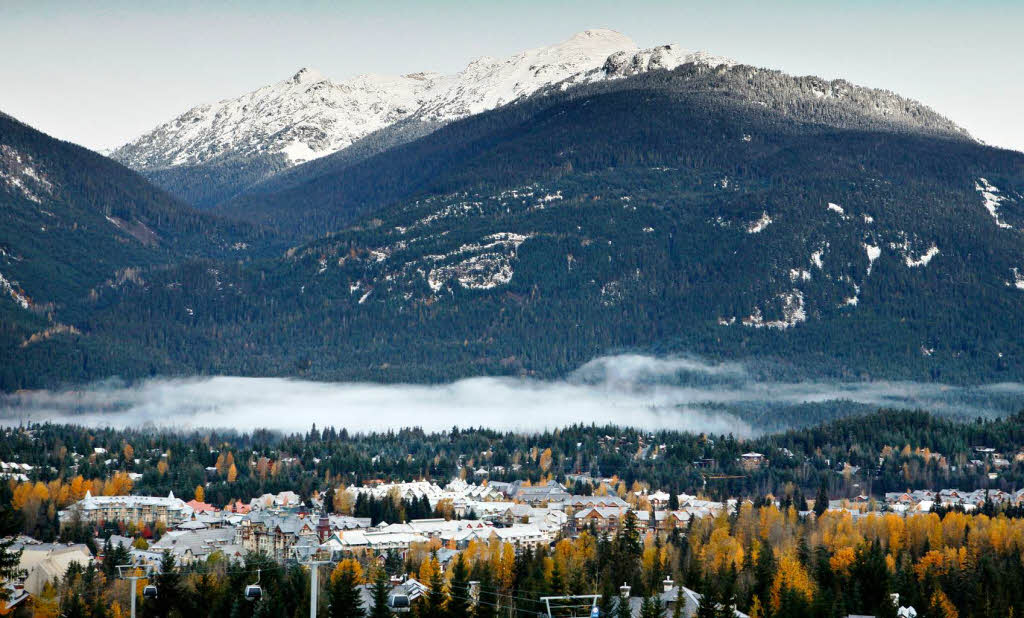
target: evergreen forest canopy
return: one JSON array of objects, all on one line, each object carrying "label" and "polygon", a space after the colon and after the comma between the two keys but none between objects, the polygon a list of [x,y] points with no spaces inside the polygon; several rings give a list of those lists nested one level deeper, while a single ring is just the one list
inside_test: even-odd
[{"label": "evergreen forest canopy", "polygon": [[[1024,380],[1019,320],[1024,271],[1024,155],[976,144],[922,111],[914,121],[873,112],[876,100],[815,98],[813,84],[770,72],[708,71],[690,66],[539,96],[442,127],[413,141],[378,134],[356,154],[337,155],[212,209],[243,224],[204,215],[183,229],[235,229],[240,235],[150,257],[130,255],[109,264],[91,255],[119,256],[80,234],[70,215],[60,247],[26,223],[0,256],[0,272],[34,302],[26,311],[8,294],[0,298],[0,388],[11,391],[121,376],[130,379],[159,375],[254,375],[393,382],[446,381],[470,375],[562,376],[596,356],[623,351],[698,354],[711,359],[763,362],[792,378],[904,379],[974,383]],[[102,209],[93,218],[121,246],[140,253],[146,245],[103,218]],[[19,217],[46,217],[34,203],[3,186]],[[67,276],[80,263],[97,271],[90,276]],[[998,198],[997,219],[986,208],[988,194]],[[52,265],[64,248],[80,252]],[[34,133],[25,150],[50,138]],[[173,211],[198,214],[175,202]]]},{"label": "evergreen forest canopy", "polygon": [[[484,428],[453,428],[446,432],[428,433],[416,428],[359,434],[331,426],[290,434],[268,431],[119,429],[48,424],[5,428],[0,439],[0,460],[24,462],[35,467],[29,483],[71,482],[70,469],[102,493],[107,483],[122,483],[135,494],[191,496],[197,484],[203,486],[206,501],[219,506],[236,499],[289,490],[305,499],[341,485],[357,485],[374,480],[398,482],[427,478],[441,484],[485,468],[491,481],[560,481],[576,492],[594,491],[593,481],[578,482],[576,476],[617,479],[627,489],[636,484],[673,493],[705,494],[714,499],[740,497],[814,495],[824,483],[833,500],[910,489],[1000,489],[1011,492],[1024,487],[1024,459],[1013,459],[1024,443],[1024,412],[996,420],[953,421],[923,412],[884,410],[873,413],[743,440],[731,435],[639,430],[615,426],[575,425],[540,433],[502,432]],[[987,467],[970,464],[980,445],[1010,458],[1012,464],[990,480]],[[36,505],[41,509],[30,532],[49,539],[56,531],[56,520],[46,520],[46,499]],[[750,450],[765,455],[768,465],[749,470],[738,458]],[[135,483],[111,469],[143,474]],[[69,493],[53,490],[54,499],[68,499]],[[103,456],[93,456],[96,447],[107,451]],[[217,469],[212,479],[207,468]]]}]

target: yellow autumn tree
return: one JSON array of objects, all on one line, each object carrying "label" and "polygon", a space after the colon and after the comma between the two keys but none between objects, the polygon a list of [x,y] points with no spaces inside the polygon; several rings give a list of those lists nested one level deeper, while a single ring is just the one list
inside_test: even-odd
[{"label": "yellow autumn tree", "polygon": [[351,492],[347,491],[344,485],[341,485],[335,490],[333,498],[333,506],[336,513],[351,514],[353,510],[355,502],[355,497]]},{"label": "yellow autumn tree", "polygon": [[831,557],[829,561],[831,569],[837,573],[843,575],[849,575],[849,571],[856,559],[856,553],[853,547],[846,546],[838,549]]},{"label": "yellow autumn tree", "polygon": [[194,500],[201,503],[205,501],[205,491],[202,485],[197,485],[194,492]]},{"label": "yellow autumn tree", "polygon": [[930,600],[932,608],[938,618],[958,618],[959,614],[952,602],[944,592],[940,589],[936,589]]},{"label": "yellow autumn tree", "polygon": [[57,618],[59,615],[59,597],[58,592],[51,582],[46,582],[43,587],[41,594],[37,596],[33,600],[33,618]]},{"label": "yellow autumn tree", "polygon": [[454,504],[451,498],[439,499],[434,509],[446,520],[451,520],[455,518]]},{"label": "yellow autumn tree", "polygon": [[512,587],[515,577],[515,551],[511,544],[498,542],[500,550],[498,554],[497,567],[495,570],[496,578],[501,584],[502,590],[508,590]]},{"label": "yellow autumn tree", "polygon": [[133,482],[126,472],[118,472],[111,477],[105,485],[103,495],[113,496],[128,495],[131,491],[133,486]]},{"label": "yellow autumn tree", "polygon": [[773,610],[777,612],[781,605],[782,593],[786,590],[791,590],[803,596],[809,601],[813,600],[814,590],[814,584],[807,572],[793,553],[787,552],[780,557],[777,573],[771,589],[771,605]]},{"label": "yellow autumn tree", "polygon": [[550,448],[546,448],[541,454],[539,464],[541,469],[546,473],[547,473],[551,466],[553,457],[552,452]]},{"label": "yellow autumn tree", "polygon": [[728,527],[718,527],[712,531],[709,541],[704,548],[704,564],[707,573],[720,573],[732,566],[740,569],[743,563],[744,551],[738,540],[730,535]]},{"label": "yellow autumn tree", "polygon": [[363,571],[362,567],[358,561],[352,558],[346,558],[338,563],[333,570],[330,577],[332,583],[337,581],[339,577],[346,573],[351,573],[356,583],[363,583]]},{"label": "yellow autumn tree", "polygon": [[13,507],[17,510],[23,510],[31,498],[32,494],[32,486],[27,483],[19,484],[14,488],[11,502]]},{"label": "yellow autumn tree", "polygon": [[750,618],[764,618],[764,612],[759,597],[755,595],[752,600],[751,607],[748,616]]},{"label": "yellow autumn tree", "polygon": [[431,557],[422,561],[417,575],[419,581],[425,584],[428,584],[440,568],[436,558]]},{"label": "yellow autumn tree", "polygon": [[72,500],[77,501],[84,498],[86,491],[85,479],[80,475],[76,475],[70,482],[70,492]]}]

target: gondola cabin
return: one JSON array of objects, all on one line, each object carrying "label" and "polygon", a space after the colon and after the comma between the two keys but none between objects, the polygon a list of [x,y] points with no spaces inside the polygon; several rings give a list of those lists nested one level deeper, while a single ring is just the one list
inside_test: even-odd
[{"label": "gondola cabin", "polygon": [[395,610],[401,610],[403,609],[408,610],[410,607],[410,599],[408,595],[404,594],[391,594],[388,599],[388,608]]},{"label": "gondola cabin", "polygon": [[251,602],[260,600],[262,597],[262,590],[259,585],[251,584],[252,585],[247,585],[244,591],[244,596],[246,600]]}]

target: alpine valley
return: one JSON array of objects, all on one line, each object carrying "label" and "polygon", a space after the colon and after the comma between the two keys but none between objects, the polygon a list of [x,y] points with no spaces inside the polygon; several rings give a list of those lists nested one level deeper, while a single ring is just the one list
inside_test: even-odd
[{"label": "alpine valley", "polygon": [[1024,380],[1024,153],[988,147],[925,105],[890,92],[811,77],[797,77],[670,45],[642,50],[620,33],[593,29],[562,43],[502,59],[478,58],[457,74],[366,75],[335,83],[308,69],[244,96],[191,109],[112,153],[111,159],[48,137],[8,117],[0,118],[0,388],[10,391],[113,377],[223,374],[422,382],[485,374],[560,376],[599,355],[625,351],[697,354],[713,360],[741,360],[768,374],[790,378],[917,379],[961,383]]}]

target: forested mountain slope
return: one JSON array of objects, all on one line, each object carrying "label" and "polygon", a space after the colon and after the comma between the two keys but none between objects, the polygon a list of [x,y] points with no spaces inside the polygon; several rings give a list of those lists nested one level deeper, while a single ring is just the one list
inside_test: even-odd
[{"label": "forested mountain slope", "polygon": [[[541,97],[455,122],[425,137],[289,192],[311,223],[308,229],[356,221],[337,233],[290,250],[283,257],[247,265],[198,262],[147,273],[142,282],[104,289],[84,328],[92,335],[131,342],[148,352],[146,369],[127,363],[89,369],[98,376],[159,371],[420,381],[492,373],[559,375],[600,354],[621,350],[698,353],[714,358],[758,359],[791,377],[910,378],[971,382],[1024,378],[1019,315],[1024,296],[1024,155],[979,145],[937,119],[907,111],[888,116],[861,102],[796,103],[788,96],[758,104],[735,94],[742,75],[692,65],[592,87]],[[277,225],[290,225],[280,202],[269,200],[252,206]],[[706,88],[678,87],[695,79]]]},{"label": "forested mountain slope", "polygon": [[[573,88],[560,83],[494,113],[479,114],[442,129],[426,139],[415,139],[438,128],[434,124],[418,125],[413,118],[383,130],[328,158],[302,165],[214,209],[225,216],[263,223],[291,235],[314,237],[332,231],[383,204],[419,195],[456,190],[467,183],[497,186],[559,177],[567,164],[577,171],[592,171],[631,162],[634,157],[651,161],[711,160],[726,167],[742,163],[762,152],[756,144],[723,151],[724,136],[713,134],[714,125],[694,128],[700,133],[680,136],[683,141],[673,144],[668,139],[679,133],[678,126],[690,126],[695,118],[726,122],[736,141],[758,129],[758,144],[768,139],[779,140],[806,125],[944,137],[955,141],[973,141],[962,129],[925,106],[889,92],[857,87],[840,80],[829,82],[814,77],[792,77],[779,72],[741,65],[688,63],[671,70],[651,70],[626,78],[613,78],[619,64],[609,62],[604,80],[581,75]],[[561,105],[617,92],[622,109],[608,110],[605,117],[586,116],[597,125],[580,128],[573,118],[552,117],[550,111]],[[524,134],[545,134],[538,153],[512,152],[507,162],[479,161],[497,149],[510,151],[505,142]],[[620,116],[628,114],[631,105],[637,113],[680,113],[666,118],[629,119],[627,128],[676,124],[666,136],[622,131]],[[576,136],[564,131],[586,130],[586,152]],[[656,107],[667,100],[683,106],[666,111]]]},{"label": "forested mountain slope", "polygon": [[75,338],[80,331],[78,324],[99,298],[99,288],[115,287],[140,278],[144,269],[193,257],[245,259],[272,246],[272,235],[244,223],[227,221],[193,210],[152,185],[136,173],[111,160],[83,148],[48,137],[6,115],[0,114],[0,337],[5,347],[51,346],[54,339]]}]

